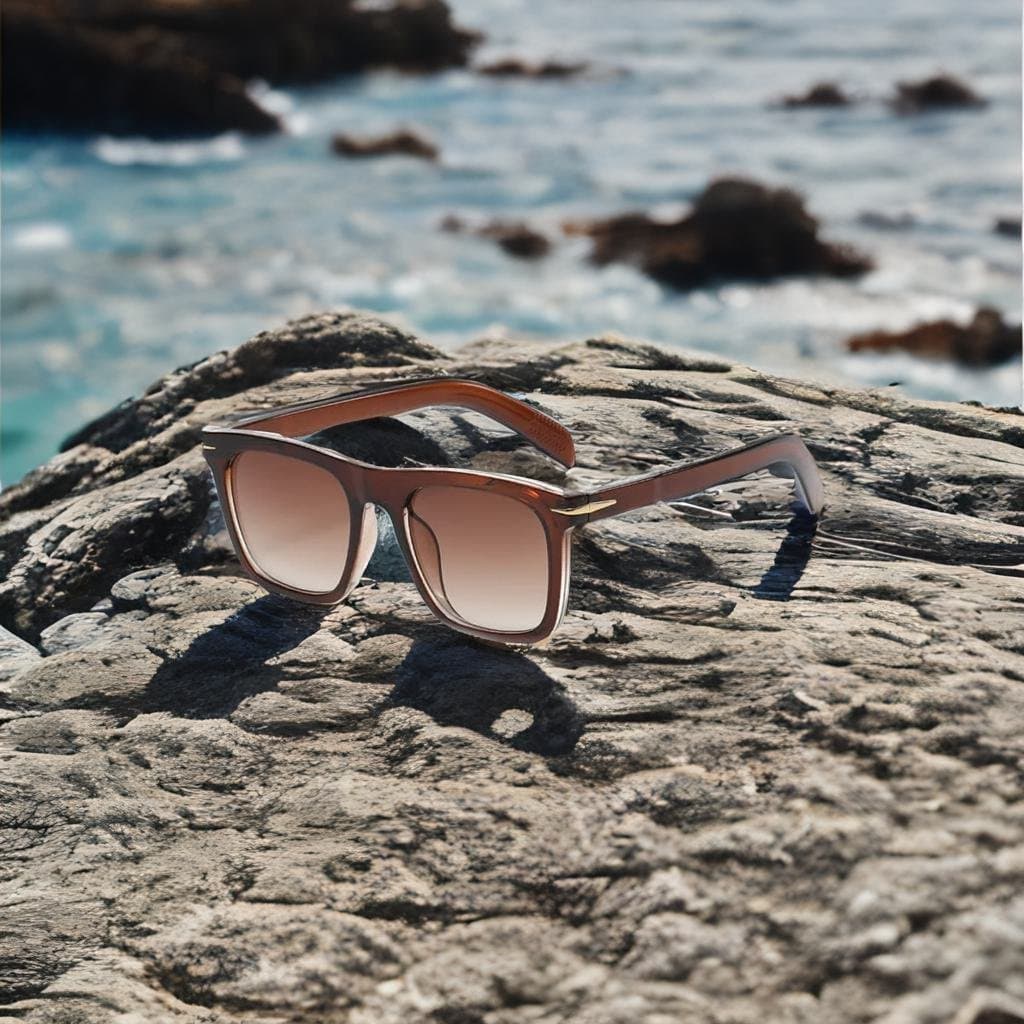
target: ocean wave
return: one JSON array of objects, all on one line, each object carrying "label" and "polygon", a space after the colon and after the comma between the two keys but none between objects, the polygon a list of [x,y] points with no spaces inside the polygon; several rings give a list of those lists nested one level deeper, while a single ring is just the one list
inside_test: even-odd
[{"label": "ocean wave", "polygon": [[26,251],[49,251],[68,248],[72,245],[73,237],[71,231],[63,224],[56,222],[36,222],[11,229],[10,239],[12,247]]},{"label": "ocean wave", "polygon": [[241,135],[231,132],[207,140],[163,142],[144,138],[117,138],[102,136],[93,143],[91,150],[98,159],[105,163],[117,166],[160,166],[177,167],[239,161],[245,156],[245,149]]}]

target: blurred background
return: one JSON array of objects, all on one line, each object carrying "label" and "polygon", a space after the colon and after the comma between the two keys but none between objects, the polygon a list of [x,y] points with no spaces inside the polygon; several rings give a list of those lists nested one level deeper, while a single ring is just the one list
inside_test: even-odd
[{"label": "blurred background", "polygon": [[[2,480],[7,485],[53,454],[68,433],[169,370],[299,314],[347,305],[378,311],[445,347],[486,335],[573,339],[607,331],[724,355],[774,372],[854,385],[894,385],[900,394],[1010,406],[1021,400],[1021,29],[1016,0],[898,0],[894,2],[583,0],[432,0],[405,23],[390,4],[339,2],[328,16],[323,3],[220,0],[8,0],[4,6],[4,107],[2,263]],[[770,191],[747,190],[724,220],[690,215],[721,176],[740,176]],[[646,215],[632,234],[599,221],[629,212]],[[855,256],[837,271],[830,243]],[[807,243],[810,255],[790,265],[784,254]],[[720,253],[707,233],[729,232]]]}]

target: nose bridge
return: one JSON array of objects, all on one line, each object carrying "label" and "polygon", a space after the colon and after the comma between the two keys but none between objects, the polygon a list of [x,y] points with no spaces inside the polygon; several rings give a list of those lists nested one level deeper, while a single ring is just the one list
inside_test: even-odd
[{"label": "nose bridge", "polygon": [[367,466],[361,475],[362,493],[359,497],[360,503],[372,505],[387,512],[397,530],[400,525],[406,499],[412,488],[408,473],[413,471]]}]

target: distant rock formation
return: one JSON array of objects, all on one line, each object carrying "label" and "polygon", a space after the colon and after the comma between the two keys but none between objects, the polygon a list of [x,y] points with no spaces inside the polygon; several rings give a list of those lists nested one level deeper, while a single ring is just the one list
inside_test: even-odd
[{"label": "distant rock formation", "polygon": [[422,72],[465,63],[478,36],[454,25],[445,0],[399,0],[384,7],[350,0],[121,0],[87,4],[71,0],[6,0],[2,9],[2,80],[5,128],[164,135],[207,134],[233,129],[255,133],[277,131],[280,122],[246,93],[246,82],[257,78],[273,83],[314,82],[331,76],[383,65]]},{"label": "distant rock formation", "polygon": [[854,352],[875,351],[905,351],[919,356],[952,360],[963,365],[976,367],[998,365],[1021,355],[1022,329],[1020,324],[1014,326],[1005,322],[997,309],[981,307],[968,325],[962,325],[947,319],[918,324],[907,330],[899,332],[877,331],[856,335],[846,341],[847,350]]},{"label": "distant rock formation", "polygon": [[442,230],[452,233],[467,233],[493,240],[508,254],[521,259],[532,260],[542,258],[550,252],[551,243],[548,237],[524,222],[495,219],[474,227],[455,214],[449,214],[440,222]]},{"label": "distant rock formation", "polygon": [[622,261],[635,264],[656,280],[679,289],[695,288],[716,279],[768,280],[793,275],[820,274],[843,277],[857,276],[872,268],[871,258],[847,246],[826,242],[819,237],[819,223],[806,209],[800,195],[787,188],[771,188],[743,178],[721,178],[709,184],[686,216],[671,223],[660,222],[643,213],[629,213],[602,220],[564,225],[567,233],[588,235],[593,241],[592,260],[599,265]]},{"label": "distant rock formation", "polygon": [[987,101],[976,93],[970,86],[953,76],[942,74],[915,82],[901,82],[897,84],[897,92],[890,102],[894,109],[900,113],[909,114],[952,108],[978,108],[986,105]]},{"label": "distant rock formation", "polygon": [[590,66],[588,62],[564,62],[553,60],[533,62],[514,57],[508,57],[475,67],[478,73],[493,77],[512,77],[542,79],[564,79],[578,76],[589,70]]},{"label": "distant rock formation", "polygon": [[995,223],[994,228],[996,233],[1009,237],[1020,239],[1021,235],[1022,225],[1021,216],[1007,216],[998,218]]},{"label": "distant rock formation", "polygon": [[332,139],[331,146],[334,153],[348,157],[372,157],[386,155],[404,155],[434,161],[439,157],[440,151],[436,144],[418,132],[408,129],[401,129],[381,136],[363,137],[342,133],[336,134]]},{"label": "distant rock formation", "polygon": [[852,99],[838,84],[831,82],[821,82],[812,86],[803,94],[785,96],[782,101],[783,106],[789,108],[818,107],[844,107],[852,104]]}]

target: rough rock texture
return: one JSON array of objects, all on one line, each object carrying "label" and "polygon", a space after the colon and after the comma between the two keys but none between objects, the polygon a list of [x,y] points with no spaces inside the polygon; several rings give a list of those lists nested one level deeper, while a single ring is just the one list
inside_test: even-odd
[{"label": "rough rock texture", "polygon": [[6,128],[46,128],[123,133],[208,133],[236,129],[251,132],[276,131],[279,122],[246,93],[245,82],[257,78],[274,83],[309,82],[380,65],[420,71],[465,64],[477,35],[453,25],[445,0],[402,0],[384,5],[346,0],[103,0],[6,0],[2,20],[4,115]]},{"label": "rough rock texture", "polygon": [[796,95],[788,95],[783,98],[783,106],[790,108],[817,107],[844,107],[852,104],[852,98],[835,82],[821,82],[812,86],[804,93]]},{"label": "rough rock texture", "polygon": [[[556,347],[485,343],[447,357],[393,328],[354,314],[302,320],[175,373],[81,432],[70,448],[2,498],[0,618],[12,632],[0,645],[0,1019],[24,1022],[337,1022],[341,1024],[764,1024],[1002,1024],[1024,1018],[1024,819],[1021,784],[1024,729],[1024,416],[780,380],[708,357],[607,338]],[[527,395],[574,430],[580,453],[573,486],[711,452],[780,429],[802,432],[825,474],[830,509],[817,529],[781,512],[779,481],[757,481],[713,499],[733,520],[661,507],[584,528],[577,537],[571,609],[561,631],[542,649],[507,651],[460,638],[432,621],[386,545],[347,604],[325,611],[270,598],[241,576],[228,553],[196,441],[200,425],[235,412],[424,372],[465,373]],[[397,461],[453,461],[558,479],[561,471],[477,417],[434,412],[331,433],[342,449]]]},{"label": "rough rock texture", "polygon": [[694,288],[717,278],[766,280],[793,275],[820,274],[844,277],[860,275],[871,268],[871,259],[847,246],[828,243],[819,237],[819,222],[806,210],[801,196],[787,188],[771,188],[742,178],[721,178],[711,182],[695,202],[692,211],[678,221],[665,223],[642,213],[628,213],[604,220],[566,224],[569,234],[582,234],[593,238],[592,260],[599,265],[620,261],[635,263],[653,278],[678,289]]},{"label": "rough rock texture", "polygon": [[911,114],[943,109],[958,108],[976,108],[985,106],[987,101],[976,93],[969,85],[950,75],[937,75],[917,82],[902,82],[897,84],[897,91],[891,102],[897,112]]},{"label": "rough rock texture", "polygon": [[969,324],[963,325],[947,319],[918,324],[905,331],[898,332],[878,331],[857,335],[846,340],[846,347],[851,351],[905,351],[919,356],[952,360],[967,366],[995,366],[1022,356],[1022,333],[1020,324],[1014,325],[1006,323],[998,311],[990,307],[981,307],[975,314]]},{"label": "rough rock texture", "polygon": [[331,148],[336,155],[348,157],[373,157],[385,155],[405,155],[433,161],[437,160],[439,153],[437,145],[424,135],[411,129],[399,129],[387,134],[367,137],[341,133],[334,135],[331,142]]}]

